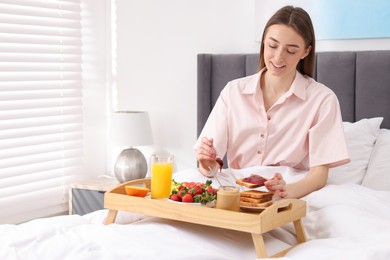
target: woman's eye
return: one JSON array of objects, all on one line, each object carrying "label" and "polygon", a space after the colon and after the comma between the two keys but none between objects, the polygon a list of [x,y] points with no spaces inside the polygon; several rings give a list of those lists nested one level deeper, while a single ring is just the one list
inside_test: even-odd
[{"label": "woman's eye", "polygon": [[291,54],[296,54],[294,53],[296,52],[292,51],[287,50],[288,53]]}]

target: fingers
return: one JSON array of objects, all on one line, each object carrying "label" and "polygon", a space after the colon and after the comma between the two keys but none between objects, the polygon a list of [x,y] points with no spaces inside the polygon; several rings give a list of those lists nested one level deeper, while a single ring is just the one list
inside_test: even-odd
[{"label": "fingers", "polygon": [[215,160],[216,156],[215,147],[214,149],[213,142],[213,138],[209,139],[205,137],[204,136],[201,140],[201,142],[197,150],[197,157],[198,161],[203,160]]},{"label": "fingers", "polygon": [[200,170],[202,174],[206,176],[207,175],[209,171],[209,167],[210,167],[214,168],[216,164],[217,164],[215,160],[216,158],[216,152],[213,144],[214,140],[211,138],[209,139],[205,137],[203,137],[199,146],[198,145],[197,154],[197,159],[200,165]]},{"label": "fingers", "polygon": [[280,173],[276,173],[273,178],[270,179],[265,182],[265,185],[268,190],[271,191],[275,192],[275,196],[276,195],[279,197],[283,198],[287,197],[286,187],[286,183],[283,177]]},{"label": "fingers", "polygon": [[283,180],[283,176],[279,173],[275,173],[274,178],[279,180]]},{"label": "fingers", "polygon": [[283,178],[281,174],[280,173],[276,173],[273,178],[269,179],[265,182],[265,186],[269,189],[274,190],[285,190],[286,183]]},{"label": "fingers", "polygon": [[201,140],[202,144],[204,144],[210,147],[214,146],[213,145],[213,138],[207,139],[209,138],[203,137]]},{"label": "fingers", "polygon": [[285,191],[279,191],[278,194],[279,197],[282,198],[286,198],[287,196],[287,192]]}]

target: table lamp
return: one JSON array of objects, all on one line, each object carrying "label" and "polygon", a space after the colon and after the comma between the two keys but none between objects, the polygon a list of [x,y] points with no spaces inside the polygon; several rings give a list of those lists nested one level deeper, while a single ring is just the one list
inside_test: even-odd
[{"label": "table lamp", "polygon": [[121,183],[136,179],[141,179],[145,177],[147,173],[147,162],[144,155],[137,149],[133,146],[138,146],[151,145],[153,142],[152,134],[149,117],[147,112],[139,111],[117,111],[112,114],[111,134],[113,142],[115,145],[128,147],[121,152],[116,160],[114,167],[114,172],[117,179]]}]

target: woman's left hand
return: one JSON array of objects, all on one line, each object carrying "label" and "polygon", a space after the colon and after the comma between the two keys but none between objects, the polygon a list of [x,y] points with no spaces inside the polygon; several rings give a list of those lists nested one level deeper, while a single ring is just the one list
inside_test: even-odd
[{"label": "woman's left hand", "polygon": [[287,195],[286,187],[286,183],[283,177],[280,173],[276,173],[273,178],[269,179],[264,183],[266,188],[270,191],[275,193],[276,196],[282,198],[286,198],[288,194]]}]

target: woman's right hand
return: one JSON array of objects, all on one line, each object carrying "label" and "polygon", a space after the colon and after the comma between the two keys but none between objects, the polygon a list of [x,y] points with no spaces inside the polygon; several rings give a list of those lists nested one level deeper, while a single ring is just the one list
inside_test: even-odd
[{"label": "woman's right hand", "polygon": [[203,137],[199,146],[197,150],[197,159],[199,163],[199,169],[201,173],[207,177],[210,177],[210,173],[209,168],[215,169],[213,168],[217,167],[216,157],[216,154],[215,149],[213,143],[213,138],[209,139],[205,137]]}]

